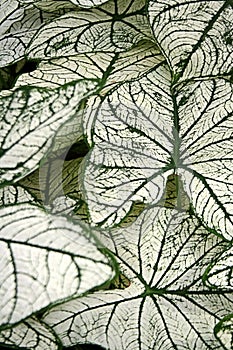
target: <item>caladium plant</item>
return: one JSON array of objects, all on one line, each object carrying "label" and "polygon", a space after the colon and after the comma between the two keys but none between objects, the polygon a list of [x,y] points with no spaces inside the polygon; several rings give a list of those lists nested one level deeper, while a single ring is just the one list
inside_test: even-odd
[{"label": "caladium plant", "polygon": [[232,0],[207,1],[203,0],[63,0],[0,0],[1,7],[0,56],[0,117],[1,121],[0,182],[1,253],[0,264],[0,346],[28,349],[59,349],[75,346],[82,349],[102,347],[108,350],[233,349],[233,285],[232,278],[233,206],[232,143],[233,133],[233,5]]}]

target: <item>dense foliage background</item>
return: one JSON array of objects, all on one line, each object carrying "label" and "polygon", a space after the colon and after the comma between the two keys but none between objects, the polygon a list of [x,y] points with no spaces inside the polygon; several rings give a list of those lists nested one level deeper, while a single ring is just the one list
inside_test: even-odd
[{"label": "dense foliage background", "polygon": [[0,169],[0,251],[0,348],[51,349],[165,350],[169,349],[212,350],[233,348],[233,204],[232,142],[233,134],[233,59],[233,0],[204,1],[200,0],[63,0],[0,0],[1,9],[0,54]]}]

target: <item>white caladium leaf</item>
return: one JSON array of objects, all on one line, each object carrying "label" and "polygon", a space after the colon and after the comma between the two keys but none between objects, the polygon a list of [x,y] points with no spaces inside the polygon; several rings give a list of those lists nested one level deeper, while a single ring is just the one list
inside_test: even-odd
[{"label": "white caladium leaf", "polygon": [[232,30],[233,14],[232,1],[225,0],[211,1],[201,1],[197,0],[193,1],[171,0],[150,0],[148,11],[152,28],[157,41],[165,55],[177,79],[185,80],[194,77],[220,75],[232,71],[233,49],[232,51],[233,35]]},{"label": "white caladium leaf", "polygon": [[33,85],[43,87],[56,87],[70,82],[71,81],[82,79],[100,79],[105,88],[111,86],[118,84],[125,81],[137,78],[164,60],[164,59],[157,47],[152,42],[146,41],[142,41],[127,52],[117,53],[100,52],[94,53],[81,54],[73,56],[41,61],[38,65],[37,69],[29,73],[20,75],[15,85],[15,87],[26,85]]},{"label": "white caladium leaf", "polygon": [[97,83],[90,81],[81,81],[69,84],[56,89],[35,88],[23,87],[12,92],[10,91],[7,95],[0,98],[1,124],[1,136],[0,140],[1,148],[0,160],[1,176],[1,183],[8,183],[16,181],[34,170],[52,147],[54,139],[60,128],[65,123],[76,117],[76,124],[81,126],[81,119],[77,113],[80,107],[80,103],[85,96],[97,86]]},{"label": "white caladium leaf", "polygon": [[221,287],[229,288],[233,288],[233,248],[231,247],[221,254],[221,256],[211,264],[206,273],[206,281],[208,286],[212,286],[214,288],[223,288]]},{"label": "white caladium leaf", "polygon": [[35,317],[32,317],[11,328],[0,331],[0,345],[17,347],[17,348],[41,350],[57,350],[62,348],[60,341],[53,332],[48,326],[44,324]]},{"label": "white caladium leaf", "polygon": [[99,236],[105,244],[115,255],[119,263],[121,273],[128,279],[123,288],[119,286],[113,290],[97,291],[82,298],[72,300],[51,308],[42,319],[53,328],[65,346],[83,343],[90,343],[99,344],[108,350],[171,349],[210,350],[225,349],[215,337],[214,327],[233,308],[233,289],[223,289],[215,293],[203,284],[202,277],[208,265],[212,260],[227,244],[204,228],[197,219],[184,212],[163,208],[155,207],[144,211],[130,227],[122,229],[114,229],[109,232],[99,231]]},{"label": "white caladium leaf", "polygon": [[17,80],[15,87],[27,85],[33,86],[48,87],[57,87],[65,84],[75,80],[84,79],[101,79],[108,66],[109,66],[115,54],[101,53],[91,53],[89,54],[83,54],[67,57],[63,57],[55,59],[47,60],[42,60],[38,65],[37,69],[29,73],[22,74]]},{"label": "white caladium leaf", "polygon": [[52,304],[67,298],[71,298],[103,283],[112,277],[113,273],[109,258],[104,255],[98,248],[98,243],[91,234],[90,228],[81,223],[68,221],[66,217],[47,214],[38,207],[28,204],[22,204],[0,208],[0,215],[2,227],[0,233],[1,257],[0,262],[1,269],[0,284],[0,327],[8,327],[24,319],[34,313]]},{"label": "white caladium leaf", "polygon": [[233,104],[232,84],[224,79],[219,79],[186,83],[180,92],[171,88],[171,76],[168,67],[162,64],[154,70],[136,81],[123,84],[117,89],[107,95],[103,101],[99,100],[86,111],[85,121],[87,138],[92,149],[86,160],[86,170],[82,178],[84,195],[88,204],[91,218],[94,223],[111,225],[119,223],[128,213],[133,202],[137,200],[151,204],[159,201],[164,192],[167,176],[174,172],[181,176],[184,186],[197,214],[204,219],[205,223],[230,240],[233,238],[233,208],[230,198],[233,192],[233,180],[231,167],[233,147],[232,136]]},{"label": "white caladium leaf", "polygon": [[188,84],[177,97],[180,128],[179,131],[179,137],[181,141],[179,159],[175,160],[181,164],[178,172],[181,176],[184,183],[184,187],[198,215],[203,218],[204,222],[224,236],[227,240],[232,240],[233,236],[233,207],[231,199],[233,191],[233,178],[231,169],[233,144],[232,122],[233,118],[233,94],[232,83],[222,79],[218,79]]},{"label": "white caladium leaf", "polygon": [[27,46],[36,32],[40,27],[44,23],[60,15],[60,11],[51,13],[43,12],[40,10],[29,5],[24,7],[17,2],[11,1],[4,1],[1,5],[1,13],[3,13],[3,17],[1,22],[1,26],[2,30],[0,38],[0,67],[11,64],[20,60],[25,57],[25,51]]},{"label": "white caladium leaf", "polygon": [[[138,81],[123,84],[116,90],[107,96],[103,103],[96,103],[89,108],[85,117],[86,132],[90,147],[94,141],[94,147],[87,157],[86,162],[86,170],[83,176],[85,198],[88,204],[91,218],[94,223],[100,223],[106,221],[108,225],[118,223],[124,218],[131,208],[133,201],[139,200],[151,203],[159,201],[162,196],[165,185],[166,179],[170,172],[167,166],[172,152],[173,124],[172,119],[173,103],[170,93],[170,73],[166,66],[161,65],[158,70],[150,73]],[[94,123],[94,132],[92,136],[93,125]]]},{"label": "white caladium leaf", "polygon": [[143,39],[152,38],[147,18],[144,13],[145,1],[137,0],[133,2],[130,0],[111,0],[110,2],[94,9],[78,11],[73,11],[43,26],[34,37],[27,51],[28,58],[49,58],[75,55],[79,53],[84,53],[101,51],[114,52],[126,51]]}]

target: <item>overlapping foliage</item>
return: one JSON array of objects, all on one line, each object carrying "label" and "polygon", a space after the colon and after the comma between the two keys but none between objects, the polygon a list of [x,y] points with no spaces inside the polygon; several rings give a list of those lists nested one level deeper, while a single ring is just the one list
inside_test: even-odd
[{"label": "overlapping foliage", "polygon": [[95,344],[110,350],[233,349],[233,284],[232,280],[233,234],[233,88],[233,5],[231,0],[210,1],[146,0],[76,0],[1,0],[0,65],[1,170],[0,179],[1,256],[0,261],[0,345],[26,349],[59,349],[80,344]]}]

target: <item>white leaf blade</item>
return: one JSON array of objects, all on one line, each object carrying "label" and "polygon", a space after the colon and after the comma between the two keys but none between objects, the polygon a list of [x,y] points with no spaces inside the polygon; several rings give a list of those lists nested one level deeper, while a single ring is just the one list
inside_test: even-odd
[{"label": "white leaf blade", "polygon": [[17,80],[15,87],[26,85],[45,87],[56,87],[70,82],[75,80],[84,79],[100,79],[106,88],[104,88],[104,92],[115,85],[137,78],[144,74],[158,64],[165,60],[156,46],[152,42],[141,42],[130,50],[120,53],[97,52],[77,55],[48,60],[42,60],[38,65],[37,69],[29,73],[22,74]]},{"label": "white leaf blade", "polygon": [[0,66],[3,67],[14,63],[24,58],[25,54],[26,47],[35,33],[36,33],[36,30],[32,30],[28,31],[23,32],[25,33],[15,34],[7,34],[3,36],[0,40],[1,44],[0,59]]},{"label": "white leaf blade", "polygon": [[[129,308],[125,308],[129,303],[135,311],[135,306],[132,302],[131,297],[137,304],[137,296],[135,296],[135,290],[132,291],[127,291],[127,295],[120,295],[123,293],[112,291],[106,295],[106,294],[100,292],[96,292],[92,295],[83,298],[79,300],[75,299],[70,303],[65,303],[58,309],[52,309],[49,314],[45,315],[44,322],[50,325],[59,336],[63,345],[67,346],[74,345],[78,343],[84,343],[89,342],[103,346],[107,349],[111,349],[112,343],[116,346],[120,347],[122,344],[122,339],[119,343],[119,339],[122,335],[124,342],[128,343],[127,339],[128,333],[125,328],[123,323],[116,328],[111,322],[112,318],[114,318],[114,312],[117,304],[125,317],[124,321],[127,326],[134,324],[134,328],[130,328],[130,334],[135,328],[137,320],[133,317],[129,320],[127,313],[129,314]],[[78,314],[83,318],[83,322],[77,323],[72,323],[76,317],[76,312],[73,310],[79,310]],[[88,316],[94,321],[93,325],[87,321]],[[69,335],[67,338],[67,330],[70,329]],[[107,331],[106,327],[107,323],[109,326]],[[99,315],[99,310],[101,310]]]},{"label": "white leaf blade", "polygon": [[185,80],[194,77],[216,76],[230,72],[232,65],[232,36],[231,32],[233,16],[233,12],[229,1],[188,1],[184,2],[180,1],[168,1],[160,0],[158,1],[150,1],[149,10],[150,20],[154,34],[157,40],[168,60],[172,69],[180,80]]},{"label": "white leaf blade", "polygon": [[16,20],[21,20],[23,16],[24,13],[24,9],[18,7],[19,2],[16,0],[2,0],[1,3],[0,23],[0,35],[2,35],[7,32],[7,31]]},{"label": "white leaf blade", "polygon": [[[35,71],[28,73],[22,74],[17,80],[15,87],[23,86],[26,85],[44,87],[57,87],[68,83],[75,80],[86,79],[100,79],[102,76],[102,72],[98,66],[99,60],[103,65],[103,71],[107,66],[106,62],[110,61],[113,58],[108,54],[104,54],[104,52],[101,56],[98,54],[77,55],[68,57],[63,57],[44,61],[42,60]],[[95,61],[97,64],[93,64],[93,55]]]},{"label": "white leaf blade", "polygon": [[96,98],[90,106],[84,119],[87,138],[93,148],[86,160],[86,172],[83,180],[83,191],[89,207],[91,219],[94,223],[100,223],[107,219],[106,224],[111,225],[118,222],[129,212],[131,205],[130,201],[140,200],[145,203],[155,203],[159,201],[164,190],[166,178],[173,171],[180,176],[195,211],[204,221],[207,225],[228,240],[232,240],[233,234],[233,208],[230,197],[233,192],[233,181],[231,168],[232,158],[232,132],[233,106],[232,83],[222,78],[211,79],[186,83],[178,90],[171,89],[171,77],[163,65],[134,82],[124,84],[108,95],[102,102]]},{"label": "white leaf blade", "polygon": [[53,1],[55,0],[18,0],[20,4],[23,4],[20,6],[25,6],[30,5],[36,8],[46,12],[55,12],[61,10],[71,10],[77,7],[69,0]]},{"label": "white leaf blade", "polygon": [[80,299],[75,299],[51,309],[44,314],[44,321],[50,325],[58,335],[65,346],[86,343],[92,343],[104,346],[109,350],[117,349],[128,350],[150,349],[161,348],[167,350],[172,348],[181,350],[184,346],[188,349],[223,349],[222,345],[215,337],[214,328],[223,317],[232,310],[233,301],[232,291],[226,290],[218,294],[205,287],[202,282],[202,276],[210,262],[226,245],[220,238],[208,232],[196,218],[190,217],[187,213],[169,209],[155,207],[144,211],[132,225],[123,229],[113,229],[107,233],[100,229],[99,236],[117,257],[121,271],[131,282],[130,286],[124,289],[107,290],[95,292]]},{"label": "white leaf blade", "polygon": [[74,4],[84,8],[90,8],[95,6],[99,6],[107,2],[109,0],[69,0]]},{"label": "white leaf blade", "polygon": [[[60,127],[74,118],[79,109],[79,105],[83,98],[87,97],[88,93],[95,89],[97,84],[93,82],[83,81],[64,86],[56,90],[50,89],[22,88],[12,92],[7,95],[0,98],[1,120],[1,127],[3,131],[0,139],[1,147],[1,155],[0,159],[1,171],[1,183],[8,183],[18,180],[34,170],[52,147],[54,141]],[[81,119],[77,118],[76,124],[81,126]]]},{"label": "white leaf blade", "polygon": [[49,11],[47,10],[52,11],[56,10],[61,7],[67,7],[70,5],[70,8],[73,3],[73,7],[78,6],[84,8],[90,8],[101,5],[108,1],[109,0],[68,0],[64,1],[44,0],[19,0],[20,3],[25,4],[33,4],[37,7]]},{"label": "white leaf blade", "polygon": [[20,348],[27,348],[38,350],[42,350],[46,349],[51,350],[60,350],[61,346],[60,342],[54,334],[51,329],[41,322],[34,317],[28,319],[9,329],[1,330],[0,333],[0,344],[11,346],[15,347],[16,346]]},{"label": "white leaf blade", "polygon": [[1,233],[1,249],[3,253],[0,260],[1,268],[1,322],[2,326],[16,323],[51,304],[84,292],[104,282],[112,277],[112,269],[109,265],[109,259],[98,250],[97,243],[90,234],[90,230],[83,224],[70,222],[65,217],[46,214],[37,207],[25,204],[16,206],[5,207],[0,210],[2,226]]},{"label": "white leaf blade", "polygon": [[[151,39],[151,35],[146,16],[138,14],[133,14],[136,10],[140,11],[143,7],[143,3],[137,0],[133,6],[131,0],[125,4],[120,2],[117,9],[118,15],[122,13],[122,19],[112,22],[116,12],[115,2],[111,2],[110,6],[107,3],[105,11],[105,3],[102,7],[74,12],[74,11],[64,15],[41,28],[34,37],[27,51],[28,58],[49,58],[75,55],[79,53],[84,53],[100,51],[117,52],[126,51],[143,39]],[[125,13],[124,10],[128,3],[128,8]],[[132,15],[129,14],[132,10]],[[127,42],[125,39],[127,35]]]},{"label": "white leaf blade", "polygon": [[232,137],[233,103],[232,84],[224,79],[214,79],[216,80],[201,81],[191,84],[187,84],[180,97],[181,102],[183,98],[186,100],[184,104],[180,102],[179,107],[180,131],[181,144],[180,148],[181,168],[179,172],[185,184],[185,189],[188,194],[197,214],[204,219],[205,223],[229,240],[233,238],[233,207],[230,200],[229,200],[233,192],[233,180],[231,168],[233,146]]},{"label": "white leaf blade", "polygon": [[[0,67],[3,67],[7,65],[12,64],[24,58],[26,49],[29,43],[35,34],[42,24],[58,16],[60,12],[49,13],[40,11],[40,10],[31,6],[22,6],[18,3],[4,1],[1,8],[6,16],[2,21],[1,29],[5,32],[1,33],[0,42]],[[15,5],[13,11],[12,5]]]},{"label": "white leaf blade", "polygon": [[[88,156],[86,162],[86,168],[83,179],[83,191],[88,204],[91,220],[95,223],[99,223],[107,219],[107,224],[111,225],[119,222],[128,212],[134,200],[138,200],[153,203],[160,199],[164,191],[166,178],[170,174],[166,167],[172,154],[172,124],[173,102],[171,98],[169,84],[170,74],[165,65],[161,65],[154,71],[134,82],[124,84],[107,96],[103,103],[92,106],[87,110],[84,121],[86,128],[86,132],[90,145],[94,142],[94,147]],[[94,126],[94,133],[91,141],[89,134]],[[155,82],[160,81],[160,85]]]}]

